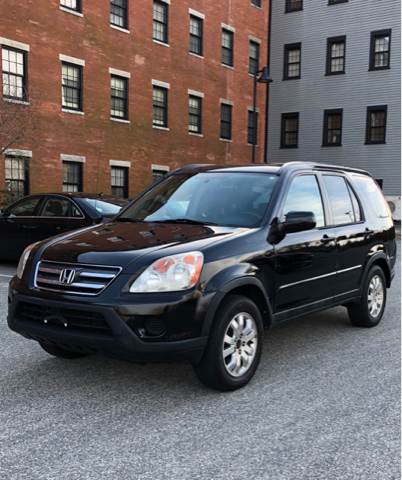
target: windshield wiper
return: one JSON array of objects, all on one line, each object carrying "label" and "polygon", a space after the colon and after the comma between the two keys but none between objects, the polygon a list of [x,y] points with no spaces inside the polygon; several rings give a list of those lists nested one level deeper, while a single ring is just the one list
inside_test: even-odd
[{"label": "windshield wiper", "polygon": [[133,219],[129,217],[118,217],[114,220],[117,222],[137,223],[147,223],[143,220],[139,219]]},{"label": "windshield wiper", "polygon": [[158,220],[151,223],[178,223],[196,225],[204,225],[217,226],[218,224],[212,222],[206,221],[205,222],[192,219],[182,218],[176,218],[178,219],[174,219]]}]

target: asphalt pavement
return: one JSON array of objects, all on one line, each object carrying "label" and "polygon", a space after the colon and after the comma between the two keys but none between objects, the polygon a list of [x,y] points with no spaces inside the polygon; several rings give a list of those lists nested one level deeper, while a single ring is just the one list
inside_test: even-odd
[{"label": "asphalt pavement", "polygon": [[273,480],[395,480],[400,478],[400,269],[389,293],[387,310],[382,323],[375,329],[352,328],[342,307],[291,322],[266,333],[262,361],[254,380],[242,390],[224,394],[206,390],[196,379],[190,366],[185,364],[155,364],[139,365],[97,356],[72,361],[51,358],[35,343],[9,331],[6,324],[7,284],[15,269],[12,264],[0,268],[0,479],[5,480],[104,480],[198,480],[266,479]]}]

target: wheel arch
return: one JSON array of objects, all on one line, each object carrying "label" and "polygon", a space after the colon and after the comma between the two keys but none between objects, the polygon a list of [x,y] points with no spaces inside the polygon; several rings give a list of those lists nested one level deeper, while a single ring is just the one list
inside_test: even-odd
[{"label": "wheel arch", "polygon": [[391,269],[385,253],[379,253],[371,258],[367,263],[364,272],[363,278],[367,278],[366,277],[369,271],[372,267],[376,265],[380,267],[383,271],[386,279],[386,285],[388,289],[391,285],[392,278]]},{"label": "wheel arch", "polygon": [[243,277],[232,280],[224,285],[222,287],[215,295],[208,310],[203,328],[203,335],[209,335],[215,315],[223,301],[230,295],[242,295],[253,301],[259,309],[265,326],[270,327],[272,323],[272,308],[269,298],[261,281],[254,277]]}]

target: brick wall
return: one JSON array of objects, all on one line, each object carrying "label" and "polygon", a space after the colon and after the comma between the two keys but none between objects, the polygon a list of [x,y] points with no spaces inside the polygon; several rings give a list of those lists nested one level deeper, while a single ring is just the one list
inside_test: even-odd
[{"label": "brick wall", "polygon": [[[167,165],[172,169],[187,163],[249,163],[251,159],[251,146],[247,144],[247,110],[252,104],[252,78],[248,73],[248,57],[249,35],[262,40],[260,62],[265,65],[268,21],[268,0],[262,0],[262,9],[252,6],[250,0],[171,0],[169,19],[169,46],[163,46],[152,41],[152,0],[129,0],[129,33],[118,31],[109,25],[109,1],[83,0],[83,16],[74,15],[59,9],[59,0],[3,0],[0,4],[0,37],[28,44],[30,48],[28,56],[28,78],[30,107],[35,120],[35,140],[12,146],[21,149],[33,150],[30,161],[30,193],[62,190],[62,171],[61,154],[85,156],[86,160],[84,168],[84,191],[110,193],[110,159],[130,161],[130,195],[135,194],[151,181],[151,164]],[[84,116],[61,112],[61,54],[85,60],[83,104]],[[110,67],[130,72],[129,93],[130,125],[110,121]],[[170,83],[169,100],[169,132],[152,128],[152,79]],[[188,29],[189,7],[204,14],[204,59],[188,54]],[[188,89],[203,92],[203,137],[188,135]],[[221,22],[235,28],[234,47],[234,69],[223,67],[220,61]],[[233,142],[223,142],[219,138],[220,98],[233,101]],[[265,88],[262,84],[259,88],[259,145],[257,149],[257,161],[262,163],[264,154]],[[0,191],[4,182],[4,158],[0,163]]]}]

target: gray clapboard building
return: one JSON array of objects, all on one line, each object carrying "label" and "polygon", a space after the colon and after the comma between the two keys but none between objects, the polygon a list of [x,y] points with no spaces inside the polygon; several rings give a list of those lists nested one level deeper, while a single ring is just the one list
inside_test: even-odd
[{"label": "gray clapboard building", "polygon": [[400,94],[400,0],[272,0],[270,70],[273,81],[270,90],[268,129],[268,163],[288,161],[315,161],[356,167],[368,170],[380,182],[394,212],[394,217],[400,220],[400,169],[401,165],[400,142],[401,123]]}]

